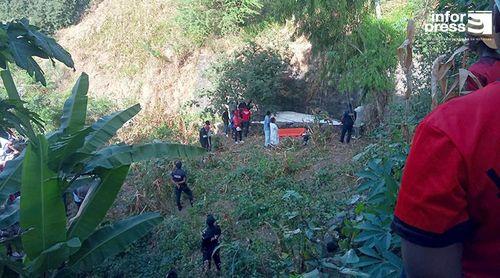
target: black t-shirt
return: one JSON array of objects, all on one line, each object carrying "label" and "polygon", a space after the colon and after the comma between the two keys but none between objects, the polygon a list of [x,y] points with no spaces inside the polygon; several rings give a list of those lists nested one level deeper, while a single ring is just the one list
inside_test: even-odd
[{"label": "black t-shirt", "polygon": [[[185,179],[187,175],[185,171],[182,169],[176,168],[171,174],[172,179],[176,182],[180,182]],[[187,183],[183,183],[180,185],[184,185]]]},{"label": "black t-shirt", "polygon": [[218,245],[218,240],[221,234],[221,230],[219,226],[217,225],[212,225],[214,226],[209,226],[203,231],[202,236],[202,250],[204,251],[213,252]]}]

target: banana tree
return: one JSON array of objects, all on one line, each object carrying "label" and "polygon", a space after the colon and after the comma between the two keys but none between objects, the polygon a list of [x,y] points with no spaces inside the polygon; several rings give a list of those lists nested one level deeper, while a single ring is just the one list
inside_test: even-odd
[{"label": "banana tree", "polygon": [[39,117],[25,108],[22,102],[9,69],[9,64],[14,63],[19,67],[23,69],[38,82],[46,86],[46,82],[43,71],[40,66],[34,58],[48,59],[55,63],[55,60],[59,61],[71,68],[74,68],[74,63],[70,54],[61,47],[55,40],[36,30],[36,27],[29,24],[28,20],[22,19],[4,23],[0,21],[0,75],[4,87],[8,96],[8,100],[0,100],[0,131],[10,128],[16,129],[18,133],[32,140],[35,140],[35,131],[31,123],[35,123],[35,125],[40,131],[42,126]]},{"label": "banana tree", "polygon": [[[30,141],[24,155],[6,164],[6,170],[0,174],[0,199],[20,189],[21,193],[19,213],[21,232],[20,237],[25,255],[22,266],[3,263],[6,267],[22,276],[61,276],[91,269],[105,259],[118,253],[143,236],[162,220],[158,213],[147,213],[136,216],[105,226],[99,226],[112,205],[126,178],[132,163],[155,158],[192,158],[205,154],[204,148],[167,143],[155,143],[136,145],[116,144],[118,145],[106,145],[120,128],[140,111],[140,106],[136,105],[102,118],[90,126],[85,126],[87,106],[88,77],[84,72],[76,83],[69,98],[64,105],[60,128],[51,134],[41,135]],[[88,192],[76,215],[69,220],[66,214],[62,194],[77,186],[89,186]],[[10,208],[10,214],[15,216],[16,206]],[[0,258],[0,264],[5,261]]]}]

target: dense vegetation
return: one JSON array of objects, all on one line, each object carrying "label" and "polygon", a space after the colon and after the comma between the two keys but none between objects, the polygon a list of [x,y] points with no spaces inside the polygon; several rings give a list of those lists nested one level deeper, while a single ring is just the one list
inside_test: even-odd
[{"label": "dense vegetation", "polygon": [[48,32],[53,32],[63,27],[65,27],[75,22],[90,2],[90,0],[7,0],[0,2],[0,21],[25,18],[29,19],[33,24]]},{"label": "dense vegetation", "polygon": [[[346,102],[367,105],[372,122],[365,138],[348,147],[336,144],[337,129],[313,125],[313,142],[307,148],[292,140],[285,141],[279,150],[264,149],[258,139],[250,138],[244,145],[234,146],[223,136],[214,137],[215,153],[203,159],[187,159],[185,163],[196,200],[195,205],[180,213],[175,209],[169,177],[173,159],[149,152],[138,158],[162,157],[156,160],[131,164],[135,159],[112,165],[123,183],[118,181],[87,233],[109,223],[143,212],[160,212],[165,219],[152,218],[157,228],[124,252],[115,249],[105,255],[119,254],[106,261],[98,268],[76,267],[76,259],[65,252],[81,247],[71,237],[59,238],[57,249],[65,251],[58,261],[85,276],[162,276],[174,267],[182,277],[201,275],[199,236],[207,213],[215,214],[223,229],[222,247],[223,275],[235,277],[290,276],[303,274],[307,277],[346,275],[382,277],[398,277],[401,270],[400,239],[389,229],[402,171],[409,147],[408,134],[431,109],[431,79],[428,73],[437,55],[451,53],[463,43],[459,34],[428,34],[417,27],[414,46],[413,92],[404,103],[395,93],[398,61],[395,50],[404,41],[407,21],[411,17],[421,24],[431,12],[444,10],[463,11],[470,5],[469,1],[436,1],[433,6],[426,1],[382,1],[382,18],[376,17],[372,1],[360,0],[351,1],[175,0],[168,7],[155,1],[148,3],[135,0],[124,6],[121,16],[104,19],[99,30],[79,45],[84,48],[96,48],[114,58],[102,68],[143,84],[139,74],[151,64],[150,57],[162,67],[175,66],[181,68],[198,49],[210,49],[213,58],[204,73],[209,85],[198,91],[196,102],[183,103],[184,112],[163,118],[164,111],[148,114],[124,127],[120,137],[140,143],[162,139],[174,142],[194,142],[200,119],[211,118],[218,121],[221,110],[239,101],[252,99],[259,110],[327,111],[335,119],[341,111],[331,103],[338,101],[344,110]],[[63,132],[67,126],[61,94],[75,100],[77,93],[62,92],[55,79],[59,74],[48,74],[47,80],[39,67],[21,62],[34,54],[11,58],[8,54],[9,46],[0,33],[0,55],[25,70],[12,68],[8,72],[17,81],[25,103],[6,100],[13,97],[3,76],[0,107],[11,117],[0,119],[0,126],[13,128],[35,141],[29,151],[46,144],[40,130],[26,131],[29,121],[50,131]],[[89,127],[85,127],[120,106],[107,100],[88,98],[90,108],[80,110],[78,127],[57,142],[48,141],[47,152],[60,150],[57,163],[50,161],[49,172],[63,184],[76,175],[77,166],[84,166],[90,179],[102,180],[103,173],[87,167],[102,163],[102,154],[93,149],[80,165],[67,165],[69,159],[86,150],[87,138],[106,117]],[[0,4],[0,18],[27,17],[46,31],[53,31],[74,22],[86,1],[52,0],[41,6],[37,1],[12,1]],[[304,74],[293,61],[291,43],[300,38],[311,44],[311,54],[304,61],[310,68]],[[36,273],[56,273],[54,265],[28,263],[24,269]],[[119,126],[138,113],[136,106],[113,115],[127,114]],[[31,261],[44,252],[37,247],[36,252],[27,250]],[[188,104],[195,104],[207,109],[187,110]],[[473,1],[478,9],[486,7],[486,1]],[[461,64],[464,54],[455,56],[456,64]],[[167,9],[172,16],[155,16]],[[456,77],[451,70],[447,75],[451,83]],[[24,28],[27,23],[18,20],[16,27]],[[84,247],[88,234],[78,239]],[[55,212],[60,212],[60,202],[55,202]],[[139,24],[149,15],[149,24]],[[58,223],[68,221],[59,214]],[[113,150],[127,147],[112,145]],[[73,234],[59,229],[60,234]],[[37,80],[48,85],[39,86]]]}]

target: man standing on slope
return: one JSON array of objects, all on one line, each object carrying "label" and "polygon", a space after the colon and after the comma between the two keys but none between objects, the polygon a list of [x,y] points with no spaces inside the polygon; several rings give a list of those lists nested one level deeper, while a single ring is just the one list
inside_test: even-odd
[{"label": "man standing on slope", "polygon": [[216,223],[216,219],[212,215],[208,215],[206,221],[207,227],[203,230],[202,235],[202,239],[201,250],[203,254],[203,269],[205,273],[211,269],[211,262],[213,258],[217,271],[220,272],[221,268],[221,264],[219,248],[218,249],[219,243],[218,241],[221,235],[221,231],[220,227]]},{"label": "man standing on slope", "polygon": [[175,168],[173,172],[171,174],[171,180],[175,187],[174,187],[176,199],[176,203],[179,211],[182,211],[181,196],[182,192],[186,193],[189,199],[191,206],[193,205],[193,194],[190,188],[188,187],[187,182],[187,174],[182,168],[182,162],[180,161],[176,161],[175,164]]},{"label": "man standing on slope", "polygon": [[211,133],[210,128],[211,130],[210,121],[206,121],[204,126],[200,129],[199,135],[199,139],[201,146],[207,150],[207,151],[211,151]]},{"label": "man standing on slope", "polygon": [[[468,95],[454,99],[438,107],[422,121],[416,131],[410,153],[405,167],[392,226],[396,233],[402,237],[402,251],[405,273],[409,277],[499,277],[500,273],[500,114],[498,110],[500,106],[500,81],[496,81]],[[496,0],[495,15],[495,30],[500,32],[500,0]],[[496,41],[500,43],[500,34],[496,33]]]}]

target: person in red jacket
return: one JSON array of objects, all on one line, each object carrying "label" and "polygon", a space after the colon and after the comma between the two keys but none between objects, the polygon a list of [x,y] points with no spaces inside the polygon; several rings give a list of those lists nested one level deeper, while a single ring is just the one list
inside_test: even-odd
[{"label": "person in red jacket", "polygon": [[240,112],[237,108],[233,113],[233,130],[235,143],[238,144],[240,141],[242,144],[242,121],[240,116]]},{"label": "person in red jacket", "polygon": [[481,40],[474,40],[469,45],[470,49],[478,53],[479,57],[480,57],[478,61],[472,65],[468,70],[475,76],[481,85],[480,87],[470,76],[467,80],[466,85],[466,90],[470,91],[474,91],[491,83],[495,81],[500,78],[500,54],[497,52],[498,48],[496,43],[489,43],[487,44]]},{"label": "person in red jacket", "polygon": [[252,113],[251,112],[246,105],[242,108],[240,109],[242,121],[243,136],[246,137],[244,138],[248,137],[249,130],[251,117]]},{"label": "person in red jacket", "polygon": [[[402,237],[402,251],[405,274],[409,277],[500,277],[500,114],[498,108],[500,104],[500,79],[470,94],[451,100],[439,106],[420,123],[416,131],[404,171],[393,220],[392,229]],[[496,0],[495,15],[495,38],[498,45],[500,41],[500,0]]]}]

